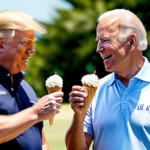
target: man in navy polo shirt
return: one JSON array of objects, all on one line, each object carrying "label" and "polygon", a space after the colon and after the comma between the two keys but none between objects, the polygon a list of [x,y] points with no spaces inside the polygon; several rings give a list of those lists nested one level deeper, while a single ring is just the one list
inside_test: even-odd
[{"label": "man in navy polo shirt", "polygon": [[24,74],[22,71],[27,67],[26,65],[29,55],[35,53],[33,42],[35,40],[34,35],[34,31],[43,34],[47,32],[45,26],[41,24],[28,15],[20,12],[14,11],[5,11],[0,13],[0,150],[8,150],[12,149],[19,150],[42,150],[42,146],[44,150],[50,150],[50,149],[44,137],[43,127],[43,123],[42,121],[50,118],[59,112],[61,106],[63,93],[61,92],[55,92],[54,94],[43,96],[38,102],[36,95],[33,90],[28,83],[23,80]]},{"label": "man in navy polo shirt", "polygon": [[142,57],[142,50],[146,50],[147,46],[146,32],[143,25],[136,15],[127,10],[121,9],[117,9],[106,12],[99,17],[98,20],[99,21],[96,32],[97,32],[96,40],[98,41],[96,53],[99,53],[103,60],[106,71],[112,72],[111,74],[99,80],[99,86],[89,109],[82,107],[84,103],[84,99],[87,95],[84,93],[84,89],[80,86],[74,86],[70,95],[70,101],[74,114],[72,123],[66,134],[66,146],[68,150],[88,150],[93,139],[93,150],[150,150],[150,77],[150,64],[146,57]]}]

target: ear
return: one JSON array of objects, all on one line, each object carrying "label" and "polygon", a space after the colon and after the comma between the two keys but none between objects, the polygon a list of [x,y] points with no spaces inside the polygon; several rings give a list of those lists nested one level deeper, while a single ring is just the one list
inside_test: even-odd
[{"label": "ear", "polygon": [[128,38],[128,44],[130,51],[133,51],[136,47],[136,36],[133,32]]},{"label": "ear", "polygon": [[1,55],[4,51],[3,47],[1,46],[3,42],[2,38],[0,38],[0,53]]}]

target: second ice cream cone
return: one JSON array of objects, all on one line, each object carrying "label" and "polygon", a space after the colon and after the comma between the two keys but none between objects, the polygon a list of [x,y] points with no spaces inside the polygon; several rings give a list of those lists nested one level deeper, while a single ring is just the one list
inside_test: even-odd
[{"label": "second ice cream cone", "polygon": [[93,74],[88,74],[82,77],[81,81],[83,86],[81,86],[85,89],[85,93],[86,93],[88,94],[84,101],[84,106],[82,107],[86,108],[90,108],[89,107],[93,99],[96,92],[97,88],[99,85],[99,80],[97,76],[96,74],[95,76],[96,71],[95,70]]},{"label": "second ice cream cone", "polygon": [[97,89],[97,87],[90,86],[83,84],[83,88],[85,89],[85,93],[89,94],[88,95],[85,99],[84,102],[84,106],[82,107],[87,108],[90,106],[90,105],[94,97],[95,93]]},{"label": "second ice cream cone", "polygon": [[[60,91],[63,89],[57,86],[56,86],[51,88],[47,87],[46,87],[49,94],[51,94],[55,92]],[[54,117],[54,116],[49,119],[49,124],[52,125],[53,125]]]}]

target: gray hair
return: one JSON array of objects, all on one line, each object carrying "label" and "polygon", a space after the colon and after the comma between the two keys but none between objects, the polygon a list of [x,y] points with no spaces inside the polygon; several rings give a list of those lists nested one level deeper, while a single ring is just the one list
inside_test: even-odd
[{"label": "gray hair", "polygon": [[10,38],[14,36],[15,34],[15,30],[25,31],[28,30],[32,30],[38,33],[43,34],[47,32],[46,26],[45,26],[31,17],[30,15],[17,11],[9,10],[4,11],[0,12],[0,38]]},{"label": "gray hair", "polygon": [[[135,33],[137,37],[137,49],[140,50],[146,50],[147,48],[148,43],[147,40],[147,36],[146,31],[141,21],[140,20],[135,14],[128,10],[122,9],[113,9],[115,10],[108,11],[104,13],[98,17],[98,22],[99,22],[103,19],[107,17],[113,16],[112,17],[117,14],[118,14],[119,18],[116,17],[116,19],[112,21],[115,21],[119,19],[120,21],[121,19],[121,22],[119,26],[119,35],[118,39],[121,43],[122,42],[126,41],[128,37],[129,37],[131,33]],[[135,18],[136,20],[136,21],[134,20]]]}]

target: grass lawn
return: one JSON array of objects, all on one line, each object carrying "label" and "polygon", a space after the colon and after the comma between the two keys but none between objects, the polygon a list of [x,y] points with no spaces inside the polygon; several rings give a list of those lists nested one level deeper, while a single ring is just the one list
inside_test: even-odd
[{"label": "grass lawn", "polygon": [[[49,125],[49,121],[48,120],[44,121],[44,128],[45,136],[49,146],[50,146],[51,150],[66,150],[65,141],[65,135],[70,125],[72,118],[73,114],[73,110],[71,109],[70,104],[62,104],[62,107],[59,114],[58,114],[54,117],[54,121],[52,126]],[[92,150],[92,148],[89,149]]]}]

